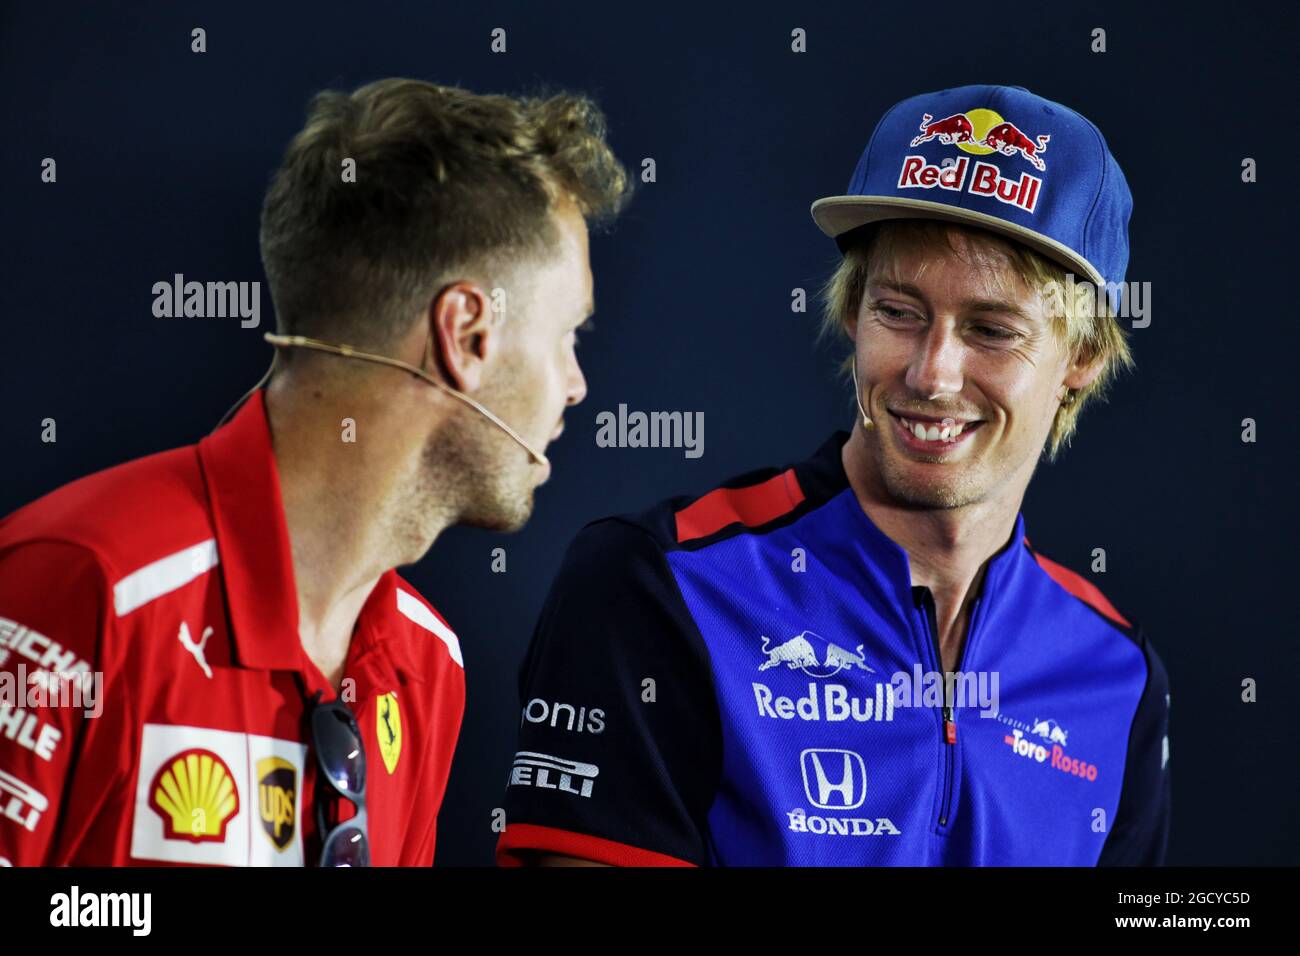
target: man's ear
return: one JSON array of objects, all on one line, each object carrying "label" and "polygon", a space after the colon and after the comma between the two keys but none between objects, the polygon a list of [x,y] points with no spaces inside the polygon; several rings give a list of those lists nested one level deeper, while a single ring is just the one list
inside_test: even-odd
[{"label": "man's ear", "polygon": [[474,392],[481,387],[488,362],[498,345],[499,331],[494,321],[496,317],[484,292],[478,285],[470,282],[456,282],[442,289],[430,304],[426,317],[430,326],[435,361],[452,386],[462,392]]},{"label": "man's ear", "polygon": [[1104,366],[1104,356],[1099,353],[1090,357],[1084,356],[1077,359],[1071,364],[1063,381],[1064,385],[1073,390],[1077,391],[1091,384],[1100,374]]}]

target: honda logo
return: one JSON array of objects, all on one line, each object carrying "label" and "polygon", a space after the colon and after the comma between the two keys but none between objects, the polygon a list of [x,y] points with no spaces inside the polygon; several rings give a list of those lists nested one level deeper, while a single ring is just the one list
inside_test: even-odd
[{"label": "honda logo", "polygon": [[807,749],[801,752],[801,767],[806,796],[813,806],[820,809],[846,810],[858,808],[864,803],[867,783],[865,767],[862,757],[855,752],[838,749]]}]

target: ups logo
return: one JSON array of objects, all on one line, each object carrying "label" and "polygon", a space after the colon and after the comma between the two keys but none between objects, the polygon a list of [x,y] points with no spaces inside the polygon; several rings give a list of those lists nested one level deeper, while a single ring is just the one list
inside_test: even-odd
[{"label": "ups logo", "polygon": [[286,849],[293,840],[295,832],[295,803],[297,770],[293,763],[278,757],[268,757],[258,761],[256,767],[258,779],[260,817],[264,831],[278,851]]}]

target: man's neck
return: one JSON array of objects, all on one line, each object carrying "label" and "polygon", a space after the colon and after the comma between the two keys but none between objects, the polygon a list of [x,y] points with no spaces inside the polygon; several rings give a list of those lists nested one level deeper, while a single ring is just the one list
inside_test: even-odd
[{"label": "man's neck", "polygon": [[877,465],[860,429],[855,428],[842,450],[842,462],[850,484],[861,507],[876,527],[906,551],[909,559],[912,585],[928,587],[934,598],[943,669],[952,671],[959,662],[972,608],[990,558],[1006,545],[1015,524],[1023,493],[995,496],[963,507],[923,509],[895,499],[883,486]]},{"label": "man's neck", "polygon": [[[265,395],[268,418],[292,554],[300,638],[309,656],[337,689],[359,614],[382,574],[411,558],[398,552],[404,541],[388,527],[405,473],[403,463],[383,455],[384,450],[401,447],[381,434],[380,415],[368,414],[361,401],[351,401],[347,411],[338,408],[320,391],[273,382]],[[350,417],[368,431],[365,448],[343,439],[341,420]]]}]

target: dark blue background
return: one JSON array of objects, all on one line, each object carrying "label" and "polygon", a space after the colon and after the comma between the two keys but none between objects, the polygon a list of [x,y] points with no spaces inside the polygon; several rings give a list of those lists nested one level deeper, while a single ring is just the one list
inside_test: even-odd
[{"label": "dark blue background", "polygon": [[[512,94],[552,85],[592,93],[609,114],[613,148],[634,171],[648,155],[658,162],[658,183],[644,185],[614,232],[594,242],[598,331],[581,346],[591,392],[552,454],[556,469],[525,532],[511,537],[454,529],[407,575],[458,630],[467,663],[468,710],[439,830],[439,863],[488,863],[518,717],[515,674],[564,545],[585,521],[810,453],[831,429],[850,425],[849,394],[834,383],[834,354],[812,344],[817,312],[791,313],[791,288],[819,289],[837,253],[810,221],[810,201],[841,192],[875,122],[890,104],[921,91],[980,82],[1019,84],[1090,116],[1108,137],[1135,194],[1129,279],[1152,282],[1153,324],[1132,336],[1140,371],[1084,417],[1072,449],[1035,478],[1025,508],[1034,546],[1086,573],[1094,546],[1107,549],[1109,573],[1094,577],[1114,603],[1146,625],[1171,672],[1174,812],[1170,863],[1297,863],[1294,728],[1296,544],[1294,421],[1289,409],[1299,339],[1293,305],[1295,205],[1294,13],[1186,14],[1186,22],[1114,5],[1051,13],[1035,5],[921,4],[589,4],[317,3],[299,5],[137,2],[72,5],[22,2],[0,12],[0,99],[3,103],[0,514],[90,471],[199,439],[266,368],[273,317],[265,287],[261,328],[241,329],[237,320],[154,319],[151,285],[178,272],[199,280],[263,280],[256,243],[261,195],[313,92],[398,74]],[[597,449],[594,416],[625,401],[631,409],[705,412],[705,456],[688,461],[678,449]],[[58,159],[58,185],[41,184],[39,162]],[[1089,52],[1092,28],[1107,29],[1109,53]],[[1259,183],[1239,181],[1244,156],[1259,161]],[[508,53],[489,52],[490,30],[507,29]],[[208,53],[190,53],[192,27],[207,29]],[[58,444],[40,442],[42,418],[58,420]],[[1244,677],[1258,680],[1259,703],[1239,701]],[[792,28],[808,30],[808,53],[790,52]],[[1258,420],[1259,442],[1241,443],[1242,418]],[[490,551],[507,548],[508,573],[492,574]]]}]

